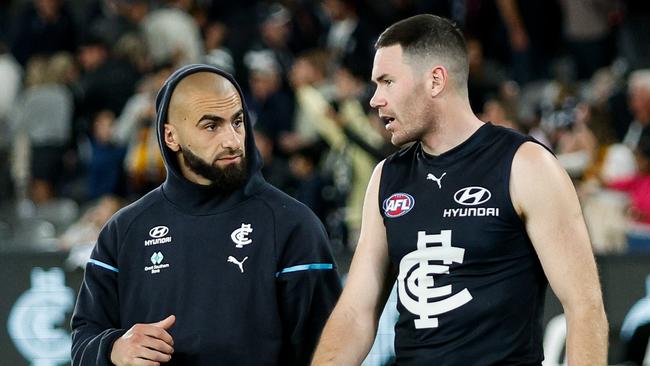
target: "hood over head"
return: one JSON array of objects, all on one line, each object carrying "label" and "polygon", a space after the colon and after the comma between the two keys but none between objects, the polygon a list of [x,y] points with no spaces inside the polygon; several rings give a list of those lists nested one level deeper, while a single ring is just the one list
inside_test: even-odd
[{"label": "hood over head", "polygon": [[[167,171],[167,177],[162,186],[163,194],[176,205],[186,210],[199,214],[220,211],[228,208],[238,203],[259,191],[265,183],[261,174],[262,160],[255,144],[254,135],[247,106],[240,87],[231,74],[210,65],[194,64],[181,67],[168,77],[156,97],[156,108],[157,116],[156,121],[158,141]],[[247,160],[247,180],[243,186],[233,192],[224,193],[217,185],[206,186],[197,184],[184,177],[178,163],[176,153],[167,147],[164,140],[164,127],[168,120],[168,110],[171,98],[175,88],[181,80],[190,75],[199,72],[214,73],[223,77],[233,84],[240,97],[244,114],[245,142],[245,156]]]}]

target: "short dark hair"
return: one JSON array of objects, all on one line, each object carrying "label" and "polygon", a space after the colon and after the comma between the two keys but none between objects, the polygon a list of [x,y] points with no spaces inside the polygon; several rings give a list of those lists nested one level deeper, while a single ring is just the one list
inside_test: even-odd
[{"label": "short dark hair", "polygon": [[387,28],[379,37],[375,45],[376,49],[400,44],[405,55],[409,57],[417,57],[422,58],[427,57],[438,58],[442,60],[459,87],[466,87],[469,70],[465,40],[461,31],[453,22],[445,18],[429,14],[421,14],[397,22]]}]

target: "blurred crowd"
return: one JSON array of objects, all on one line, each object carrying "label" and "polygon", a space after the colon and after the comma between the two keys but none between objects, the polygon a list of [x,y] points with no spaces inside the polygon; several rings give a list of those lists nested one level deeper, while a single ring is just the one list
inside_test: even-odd
[{"label": "blurred crowd", "polygon": [[309,206],[324,221],[335,250],[351,247],[357,238],[366,184],[375,164],[394,150],[381,121],[368,104],[374,90],[370,77],[376,37],[387,26],[400,19],[420,13],[432,13],[453,19],[466,35],[470,62],[469,95],[474,112],[482,119],[532,135],[555,153],[577,187],[596,253],[611,253],[650,249],[650,4],[647,0],[286,0],[282,1],[160,0],[0,0],[0,248],[55,250],[91,243],[110,214],[159,185],[166,178],[153,124],[155,117],[154,98],[162,82],[177,67],[191,63],[209,63],[232,73],[243,86],[267,180]]}]

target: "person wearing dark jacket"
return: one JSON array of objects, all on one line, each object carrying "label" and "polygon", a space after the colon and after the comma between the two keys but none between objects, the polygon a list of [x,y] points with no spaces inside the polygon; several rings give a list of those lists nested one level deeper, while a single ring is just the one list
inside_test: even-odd
[{"label": "person wearing dark jacket", "polygon": [[72,351],[73,365],[306,365],[309,361],[322,328],[340,293],[340,282],[323,226],[309,209],[267,183],[260,173],[262,162],[255,145],[247,109],[239,87],[231,75],[208,65],[188,65],[171,75],[160,90],[156,102],[158,137],[168,173],[164,184],[117,213],[104,227],[88,263],[72,319]]}]

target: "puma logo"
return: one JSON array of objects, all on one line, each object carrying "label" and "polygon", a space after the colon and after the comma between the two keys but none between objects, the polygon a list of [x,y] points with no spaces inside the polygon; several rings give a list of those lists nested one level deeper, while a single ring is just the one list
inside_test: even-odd
[{"label": "puma logo", "polygon": [[441,188],[441,182],[442,178],[446,175],[446,172],[440,176],[440,178],[435,177],[433,174],[429,173],[428,174],[426,179],[428,180],[432,180],[436,182],[440,190]]},{"label": "puma logo", "polygon": [[232,256],[229,256],[227,260],[227,262],[235,264],[238,266],[242,274],[244,272],[243,268],[243,264],[248,258],[249,257],[245,257],[241,262]]}]

